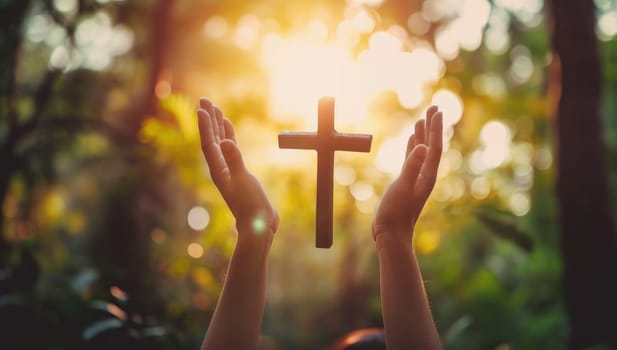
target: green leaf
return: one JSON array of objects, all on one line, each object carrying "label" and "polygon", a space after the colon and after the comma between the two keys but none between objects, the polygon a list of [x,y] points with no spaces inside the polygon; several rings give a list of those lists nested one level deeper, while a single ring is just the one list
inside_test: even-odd
[{"label": "green leaf", "polygon": [[82,333],[82,338],[85,340],[90,340],[101,333],[111,330],[120,328],[123,326],[123,322],[115,318],[109,318],[95,323],[85,329]]},{"label": "green leaf", "polygon": [[533,249],[533,241],[527,234],[523,232],[515,225],[514,218],[505,214],[496,212],[491,212],[479,209],[475,213],[476,217],[494,234],[499,237],[510,241],[523,250],[530,253]]}]

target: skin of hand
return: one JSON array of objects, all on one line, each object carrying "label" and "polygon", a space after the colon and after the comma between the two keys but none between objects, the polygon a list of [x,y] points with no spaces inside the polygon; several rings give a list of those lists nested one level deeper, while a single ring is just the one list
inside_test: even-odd
[{"label": "skin of hand", "polygon": [[258,180],[248,171],[244,164],[241,153],[237,145],[233,126],[229,119],[225,118],[220,108],[214,106],[210,100],[203,97],[200,101],[200,107],[197,111],[202,150],[207,162],[212,179],[235,218],[237,230],[240,234],[238,240],[244,240],[252,237],[243,237],[244,233],[252,232],[257,236],[267,236],[269,242],[279,225],[279,217]]},{"label": "skin of hand", "polygon": [[380,293],[385,334],[387,348],[391,350],[421,349],[441,349],[439,337],[428,303],[422,280],[422,276],[413,249],[412,239],[415,224],[426,201],[434,186],[442,150],[442,114],[433,106],[427,110],[426,119],[416,122],[414,134],[409,138],[404,161],[400,176],[388,187],[377,209],[373,224],[373,236],[376,242],[380,268]]},{"label": "skin of hand", "polygon": [[265,294],[267,275],[267,257],[274,234],[278,227],[279,219],[276,211],[271,204],[258,180],[246,169],[235,138],[233,127],[230,121],[224,117],[222,111],[207,99],[201,99],[197,114],[202,150],[207,162],[212,179],[235,218],[238,237],[236,246],[231,257],[222,291],[202,344],[201,350],[222,349],[253,350],[258,348],[265,303]]},{"label": "skin of hand", "polygon": [[443,117],[436,106],[431,106],[426,113],[426,120],[422,119],[416,122],[414,134],[409,137],[404,161],[400,176],[392,182],[385,192],[380,203],[377,208],[372,227],[373,237],[376,241],[380,234],[394,234],[399,235],[403,242],[411,242],[415,224],[435,184],[439,164],[442,152],[442,141]]}]

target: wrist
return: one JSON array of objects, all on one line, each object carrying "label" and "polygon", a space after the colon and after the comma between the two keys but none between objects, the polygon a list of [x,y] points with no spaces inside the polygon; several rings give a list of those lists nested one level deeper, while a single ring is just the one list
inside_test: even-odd
[{"label": "wrist", "polygon": [[253,230],[240,228],[238,231],[237,240],[235,249],[236,253],[259,260],[267,258],[273,239],[274,231],[261,231],[257,232]]},{"label": "wrist", "polygon": [[381,253],[393,251],[406,251],[413,252],[413,244],[412,235],[407,232],[402,231],[400,232],[393,231],[386,231],[375,231],[375,242],[378,253],[382,254]]},{"label": "wrist", "polygon": [[238,239],[245,239],[249,241],[261,241],[265,240],[271,243],[272,238],[278,227],[278,215],[273,208],[270,212],[266,211],[258,211],[251,214],[234,214],[236,221],[235,225],[238,233]]},{"label": "wrist", "polygon": [[272,243],[274,233],[271,229],[257,230],[252,229],[244,227],[235,227],[238,232],[238,244],[247,245],[257,245],[261,246],[265,245],[269,247]]}]

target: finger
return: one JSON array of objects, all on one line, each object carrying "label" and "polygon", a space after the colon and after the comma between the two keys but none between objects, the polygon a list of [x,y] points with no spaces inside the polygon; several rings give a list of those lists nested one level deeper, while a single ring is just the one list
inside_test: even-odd
[{"label": "finger", "polygon": [[427,147],[424,145],[417,145],[406,159],[403,165],[403,168],[401,172],[401,177],[405,183],[411,186],[413,189],[425,159],[427,151]]},{"label": "finger", "polygon": [[214,107],[216,118],[217,125],[219,130],[219,134],[220,140],[224,140],[226,137],[225,138],[226,133],[223,120],[223,115],[222,111],[219,107],[215,106]]},{"label": "finger", "polygon": [[214,107],[214,106],[210,100],[206,98],[201,98],[200,100],[200,104],[201,108],[207,111],[210,118],[213,121],[212,126],[213,133],[215,142],[218,143],[220,142],[220,133],[218,124],[216,121],[216,113]]},{"label": "finger", "polygon": [[202,148],[203,149],[206,145],[214,143],[214,136],[210,118],[207,111],[201,108],[197,110],[198,126]]},{"label": "finger", "polygon": [[199,109],[197,113],[198,115],[198,125],[200,133],[201,148],[206,160],[212,180],[219,186],[225,181],[225,175],[227,167],[219,146],[214,140],[212,120],[204,109]]},{"label": "finger", "polygon": [[430,107],[429,107],[426,112],[426,116],[425,129],[427,130],[426,137],[426,144],[428,145],[430,142],[430,132],[429,132],[431,129],[432,121],[434,114],[438,111],[438,107],[434,105]]},{"label": "finger", "polygon": [[241,153],[239,149],[235,143],[230,140],[226,139],[221,142],[221,149],[226,162],[229,168],[229,172],[232,177],[240,172],[245,171],[245,168]]},{"label": "finger", "polygon": [[425,139],[425,123],[424,119],[420,119],[422,120],[418,120],[415,124],[415,133],[414,131],[415,136],[415,140],[416,144],[426,144]]},{"label": "finger", "polygon": [[232,141],[237,144],[236,137],[235,139],[235,134],[234,130],[233,125],[229,119],[225,118],[223,118],[223,122],[225,130],[226,139],[228,139]]},{"label": "finger", "polygon": [[443,147],[443,117],[442,112],[438,112],[433,115],[431,129],[429,130],[430,138],[429,148],[427,156],[427,166],[430,166],[436,172],[439,162],[441,158]]},{"label": "finger", "polygon": [[426,200],[427,199],[435,184],[439,165],[441,158],[443,146],[442,144],[443,126],[442,112],[439,112],[434,114],[431,129],[429,132],[431,136],[426,158],[421,170],[421,175],[416,184],[416,190],[422,200]]},{"label": "finger", "polygon": [[416,145],[415,136],[415,134],[412,134],[408,139],[405,155],[405,158],[406,160],[410,153]]}]

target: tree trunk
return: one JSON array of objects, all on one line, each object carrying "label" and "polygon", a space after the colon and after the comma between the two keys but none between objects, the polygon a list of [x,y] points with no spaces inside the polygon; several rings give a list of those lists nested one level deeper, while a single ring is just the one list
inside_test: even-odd
[{"label": "tree trunk", "polygon": [[0,138],[0,258],[9,248],[3,237],[4,215],[2,208],[11,178],[16,169],[16,162],[13,151],[12,134],[15,130],[17,119],[14,103],[15,87],[15,76],[18,54],[22,40],[22,25],[30,5],[30,0],[17,0],[13,1],[6,1],[0,4],[0,21],[2,25],[0,31],[0,100],[2,104],[0,108],[0,123],[4,123],[7,130],[4,138]]},{"label": "tree trunk", "polygon": [[137,112],[133,121],[131,131],[133,135],[137,135],[145,118],[156,115],[158,111],[158,102],[156,94],[156,87],[166,64],[166,59],[169,49],[170,39],[172,35],[171,31],[173,30],[172,22],[174,7],[174,2],[171,0],[159,0],[156,5],[153,11],[150,23],[150,31],[149,66],[149,70],[145,90],[145,94],[140,108]]},{"label": "tree trunk", "polygon": [[561,88],[556,119],[558,168],[557,173],[557,190],[561,231],[561,246],[564,265],[565,303],[571,326],[569,344],[571,349],[579,349],[587,346],[607,343],[617,347],[617,334],[614,321],[617,310],[617,233],[609,198],[609,189],[605,146],[603,142],[600,111],[602,82],[597,38],[595,32],[595,9],[593,1],[575,0],[551,1],[551,9],[553,24],[553,41],[554,51],[561,68],[553,78],[561,79]]}]

